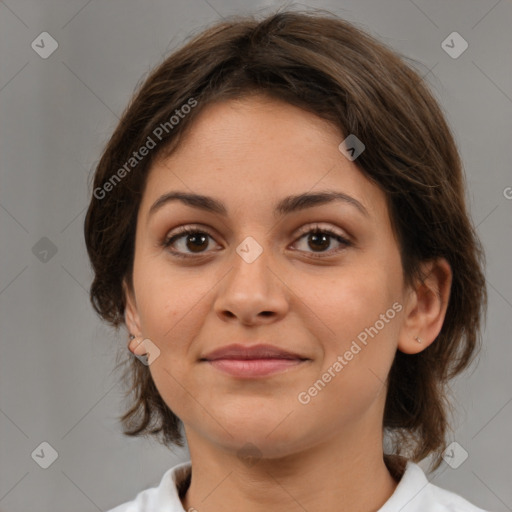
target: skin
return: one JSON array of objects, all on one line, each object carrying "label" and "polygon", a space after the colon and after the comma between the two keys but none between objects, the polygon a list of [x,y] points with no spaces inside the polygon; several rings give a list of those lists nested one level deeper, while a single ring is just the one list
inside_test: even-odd
[{"label": "skin", "polygon": [[[182,502],[186,511],[192,507],[201,512],[235,510],[250,512],[276,510],[377,511],[389,498],[397,486],[383,461],[382,426],[387,377],[397,349],[410,354],[422,351],[435,339],[443,324],[451,283],[451,270],[445,259],[425,263],[429,278],[410,289],[404,285],[399,249],[392,228],[383,192],[337,149],[344,136],[330,123],[291,105],[258,95],[207,105],[175,153],[154,165],[148,178],[138,216],[132,291],[125,285],[127,300],[125,318],[128,329],[138,337],[128,346],[136,355],[147,352],[140,340],[147,337],[161,352],[148,368],[163,399],[184,424],[193,469],[191,484]],[[283,373],[264,378],[240,380],[197,360],[211,350],[233,343],[252,345],[265,342],[299,353],[310,360]],[[374,324],[396,301],[403,307],[307,405],[299,402],[297,396],[311,387],[364,330]],[[368,212],[366,216],[348,202],[332,202],[274,218],[273,206],[285,196],[323,190],[341,191],[360,202]],[[229,214],[225,217],[173,201],[149,215],[150,206],[160,197],[173,190],[208,195],[224,203]],[[210,233],[205,243],[182,236],[171,248],[192,257],[180,259],[160,244],[184,224]],[[249,264],[235,250],[250,235],[264,251]],[[316,226],[332,229],[351,242],[347,246],[330,237],[322,244],[306,233]],[[251,465],[237,454],[249,442],[256,447],[256,458]]]}]

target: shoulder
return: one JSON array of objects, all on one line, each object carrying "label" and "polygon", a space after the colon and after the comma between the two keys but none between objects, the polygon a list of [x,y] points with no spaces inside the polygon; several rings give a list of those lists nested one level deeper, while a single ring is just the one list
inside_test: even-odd
[{"label": "shoulder", "polygon": [[140,491],[132,501],[126,502],[106,512],[152,512],[156,510],[166,510],[166,512],[184,512],[179,495],[179,490],[187,481],[190,475],[191,467],[190,461],[176,465],[165,472],[158,486],[150,488]]},{"label": "shoulder", "polygon": [[440,512],[487,512],[471,503],[459,495],[430,483],[421,467],[411,461],[407,461],[406,469],[394,493],[378,512],[396,512],[396,510],[401,510],[401,512],[427,512],[431,511]]},{"label": "shoulder", "polygon": [[447,490],[431,484],[430,485],[433,498],[433,503],[435,503],[438,508],[435,510],[450,512],[488,512],[471,503],[459,495]]},{"label": "shoulder", "polygon": [[433,494],[435,499],[435,503],[441,506],[438,511],[455,512],[487,512],[487,511],[474,505],[459,495],[441,488],[434,485],[433,488]]}]

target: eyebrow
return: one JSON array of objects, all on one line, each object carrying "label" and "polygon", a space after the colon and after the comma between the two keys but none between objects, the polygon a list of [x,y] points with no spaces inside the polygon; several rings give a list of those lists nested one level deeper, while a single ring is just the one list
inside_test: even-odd
[{"label": "eyebrow", "polygon": [[[356,199],[344,193],[336,191],[322,191],[313,193],[304,193],[297,195],[288,196],[279,201],[274,209],[274,216],[282,216],[309,208],[340,201],[353,206],[365,216],[369,216],[367,209]],[[175,191],[163,195],[156,200],[149,210],[148,216],[153,214],[165,205],[174,201],[179,201],[189,206],[213,213],[219,214],[225,217],[228,213],[226,206],[220,201],[212,197],[208,196],[190,193]]]}]

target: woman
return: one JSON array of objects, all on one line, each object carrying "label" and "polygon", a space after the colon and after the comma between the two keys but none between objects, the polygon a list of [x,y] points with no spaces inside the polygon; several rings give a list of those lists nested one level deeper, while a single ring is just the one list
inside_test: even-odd
[{"label": "woman", "polygon": [[444,390],[449,380],[467,368],[477,353],[486,298],[482,250],[466,209],[461,160],[442,112],[421,78],[388,48],[343,20],[331,16],[284,11],[263,19],[233,18],[209,28],[164,61],[145,81],[123,116],[98,165],[85,226],[86,243],[95,274],[90,296],[97,312],[114,326],[125,325],[130,334],[127,376],[132,378],[133,405],[122,417],[126,435],[154,435],[167,446],[188,444],[191,460],[167,470],[158,487],[140,492],[133,501],[116,507],[114,512],[167,511],[271,510],[374,511],[482,511],[458,495],[430,484],[417,462],[430,455],[433,470],[441,465],[449,426]]}]

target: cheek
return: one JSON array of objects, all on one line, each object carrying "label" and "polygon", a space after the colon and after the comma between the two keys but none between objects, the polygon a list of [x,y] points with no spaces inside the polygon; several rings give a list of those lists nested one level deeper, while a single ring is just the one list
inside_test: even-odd
[{"label": "cheek", "polygon": [[329,281],[326,285],[311,291],[311,286],[306,297],[306,301],[331,330],[334,339],[345,340],[354,338],[367,327],[374,324],[376,320],[390,308],[397,297],[395,288],[390,282],[385,272],[375,268],[371,271],[366,268],[352,268],[344,272],[340,273],[338,277]]},{"label": "cheek", "polygon": [[167,343],[174,338],[179,338],[179,331],[190,323],[188,319],[197,315],[198,306],[208,291],[209,287],[204,285],[204,281],[188,280],[175,276],[166,276],[162,273],[154,273],[141,280],[139,287],[138,300],[141,317],[142,327],[146,336],[153,336],[163,342]]},{"label": "cheek", "polygon": [[315,301],[311,305],[329,328],[330,334],[324,341],[325,353],[321,371],[339,375],[332,389],[341,386],[344,392],[338,395],[337,399],[342,400],[353,391],[360,395],[366,387],[370,395],[376,392],[385,380],[395,354],[398,335],[402,319],[399,289],[400,283],[384,265],[375,266],[370,270],[366,264],[358,268],[351,267],[351,271],[332,280],[329,285],[309,296]]},{"label": "cheek", "polygon": [[149,241],[141,238],[137,242],[142,248],[136,253],[133,278],[139,313],[144,335],[148,337],[153,336],[157,339],[166,339],[165,334],[171,335],[170,330],[188,313],[192,311],[203,288],[208,288],[205,284],[205,276],[196,276],[192,270],[180,271],[175,269],[169,257],[159,249],[152,249]]}]

